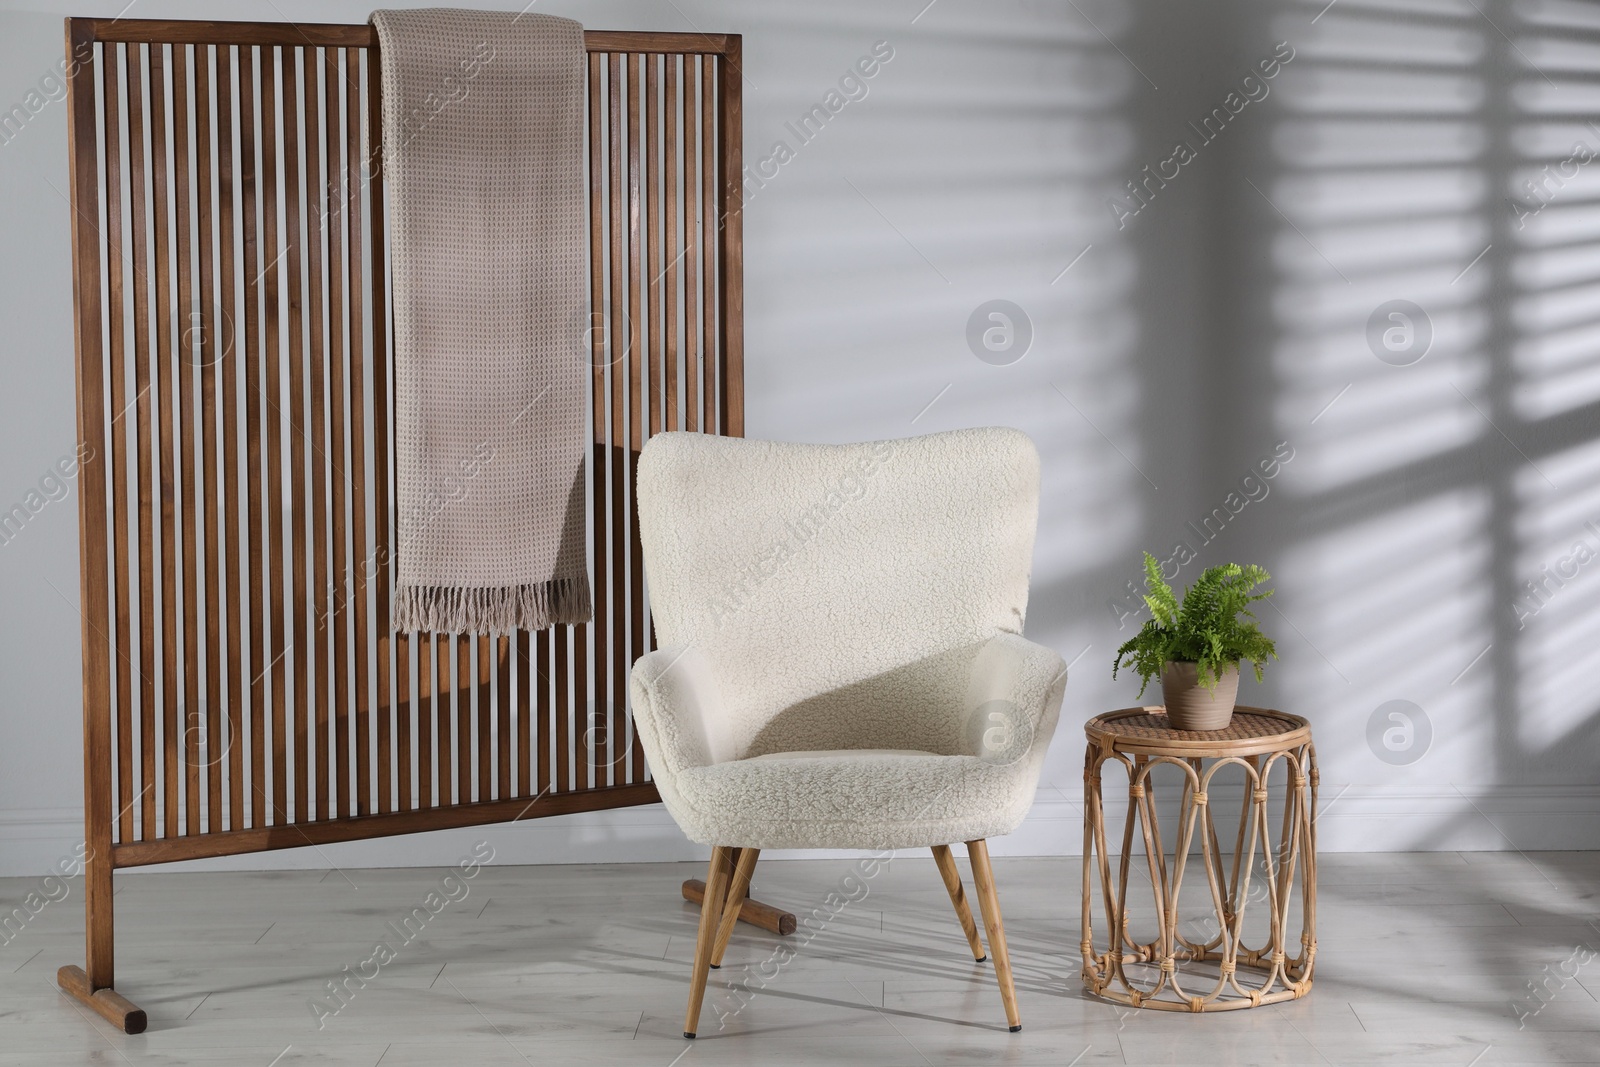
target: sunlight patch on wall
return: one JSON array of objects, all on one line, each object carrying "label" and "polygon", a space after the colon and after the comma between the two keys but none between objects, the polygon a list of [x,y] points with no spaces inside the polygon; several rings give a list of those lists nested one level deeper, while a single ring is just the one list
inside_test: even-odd
[{"label": "sunlight patch on wall", "polygon": [[[1044,458],[1039,543],[1034,582],[1040,587],[1101,567],[1137,536],[1144,480],[1116,448],[1138,461],[1141,397],[1134,358],[1141,334],[1132,306],[1140,271],[1134,247],[1120,237],[1105,205],[1106,193],[1131,165],[1136,138],[1123,112],[1129,96],[1149,89],[1109,40],[1129,33],[1128,12],[1120,5],[1092,23],[1068,6],[1010,7],[1002,19],[956,5],[938,5],[892,40],[896,53],[874,79],[867,99],[844,110],[758,193],[747,210],[747,258],[751,435],[826,440],[896,437],[969,426],[1009,424],[1030,433]],[[783,125],[803,106],[820,73],[808,64],[771,69],[747,103],[747,155],[771,140],[794,137]],[[815,20],[772,30],[815,39],[815,53],[850,57],[880,31],[861,26],[852,37]],[[988,352],[981,339],[989,329],[1032,337],[1009,351]],[[1025,319],[1001,323],[979,310],[996,299],[1017,305]],[[852,5],[836,5],[846,25]]]},{"label": "sunlight patch on wall", "polygon": [[[1538,468],[1519,471],[1514,483],[1516,496],[1514,584],[1510,602],[1500,607],[1515,629],[1518,707],[1530,710],[1516,721],[1518,740],[1529,749],[1546,752],[1562,764],[1561,743],[1600,713],[1600,694],[1591,681],[1600,674],[1600,512],[1600,441],[1592,441],[1539,459]],[[1552,492],[1551,481],[1561,488]]]},{"label": "sunlight patch on wall", "polygon": [[1470,767],[1486,768],[1492,764],[1492,724],[1478,712],[1490,696],[1490,671],[1483,661],[1470,662],[1494,641],[1489,625],[1491,591],[1481,578],[1491,565],[1488,494],[1481,489],[1465,488],[1441,493],[1306,537],[1286,552],[1276,574],[1282,593],[1260,617],[1278,637],[1286,690],[1296,694],[1296,711],[1311,716],[1318,727],[1319,752],[1337,756],[1337,781],[1385,781],[1392,777],[1388,767],[1371,759],[1364,733],[1368,715],[1388,700],[1405,699],[1419,703],[1434,725],[1433,750],[1415,778],[1447,782]]},{"label": "sunlight patch on wall", "polygon": [[[1268,252],[1277,278],[1270,304],[1280,338],[1273,352],[1279,432],[1307,443],[1292,484],[1305,493],[1328,492],[1455,452],[1481,438],[1487,429],[1471,398],[1480,398],[1487,379],[1485,296],[1489,274],[1468,270],[1490,242],[1490,227],[1482,216],[1491,188],[1480,167],[1488,140],[1476,116],[1487,91],[1476,68],[1486,48],[1481,30],[1469,21],[1408,21],[1391,13],[1335,8],[1308,35],[1299,20],[1280,19],[1279,33],[1299,32],[1299,57],[1283,82],[1280,121],[1270,141],[1279,172],[1258,189],[1276,223]],[[1416,305],[1423,313],[1400,321],[1378,311],[1396,298]]]},{"label": "sunlight patch on wall", "polygon": [[[1440,3],[1343,2],[1317,16],[1323,5],[1290,4],[1274,21],[1274,34],[1292,40],[1300,54],[1284,79],[1267,171],[1256,176],[1255,215],[1272,227],[1266,247],[1274,283],[1266,303],[1275,338],[1270,355],[1275,432],[1298,446],[1283,485],[1294,510],[1291,539],[1274,571],[1282,592],[1262,617],[1281,640],[1280,686],[1316,724],[1326,780],[1404,788],[1462,780],[1496,764],[1493,645],[1494,495],[1474,454],[1499,439],[1487,418],[1495,388],[1492,247],[1497,186],[1487,168],[1496,147],[1484,117],[1495,91],[1489,70],[1497,36],[1468,1]],[[1372,750],[1368,718],[1396,699],[1412,702],[1432,725],[1427,749],[1412,762],[1388,760]]]}]

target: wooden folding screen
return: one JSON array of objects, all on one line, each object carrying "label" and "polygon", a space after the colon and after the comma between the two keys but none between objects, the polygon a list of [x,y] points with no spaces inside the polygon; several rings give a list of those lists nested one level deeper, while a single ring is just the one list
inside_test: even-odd
[{"label": "wooden folding screen", "polygon": [[[577,358],[592,367],[594,450],[589,482],[595,616],[592,625],[477,637],[390,634],[391,557],[401,532],[392,489],[393,426],[377,40],[369,26],[67,19],[79,434],[91,457],[80,473],[88,924],[86,968],[63,967],[61,984],[132,1033],[145,1015],[113,990],[112,871],[117,868],[615,807],[656,801],[626,709],[626,672],[651,644],[632,491],[641,444],[662,429],[742,434],[741,134],[739,36],[666,33],[587,32],[592,323]],[[441,88],[440,121],[459,86]]]}]

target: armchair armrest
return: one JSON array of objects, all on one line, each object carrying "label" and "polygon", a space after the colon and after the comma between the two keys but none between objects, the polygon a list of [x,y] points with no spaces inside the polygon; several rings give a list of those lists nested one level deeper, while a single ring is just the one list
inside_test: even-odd
[{"label": "armchair armrest", "polygon": [[632,668],[630,684],[635,724],[653,774],[659,779],[669,779],[687,768],[706,766],[730,758],[721,727],[723,721],[721,696],[707,658],[694,646],[682,645],[653,651],[639,658]]},{"label": "armchair armrest", "polygon": [[1001,632],[983,644],[969,670],[963,733],[967,754],[1002,763],[1012,763],[1042,756],[1055,730],[1066,683],[1067,667],[1058,653],[1015,634]]}]

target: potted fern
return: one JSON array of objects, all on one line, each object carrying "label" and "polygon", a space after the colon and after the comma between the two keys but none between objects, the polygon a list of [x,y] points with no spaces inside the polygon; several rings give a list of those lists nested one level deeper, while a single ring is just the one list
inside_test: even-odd
[{"label": "potted fern", "polygon": [[1113,666],[1113,678],[1122,667],[1136,671],[1142,679],[1141,698],[1153,677],[1160,676],[1167,715],[1174,729],[1212,731],[1227,727],[1236,704],[1240,661],[1250,661],[1260,682],[1265,661],[1276,658],[1275,644],[1261,632],[1248,605],[1272,594],[1254,591],[1271,577],[1258,565],[1223,564],[1206,569],[1184,593],[1181,604],[1162,577],[1158,559],[1145,552],[1146,594],[1143,599],[1153,614],[1136,635],[1119,648]]}]

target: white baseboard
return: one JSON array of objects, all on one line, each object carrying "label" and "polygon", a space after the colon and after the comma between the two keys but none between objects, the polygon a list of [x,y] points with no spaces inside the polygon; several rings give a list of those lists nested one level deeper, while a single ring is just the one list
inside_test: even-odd
[{"label": "white baseboard", "polygon": [[[1600,850],[1600,786],[1503,786],[1473,789],[1432,786],[1407,790],[1323,782],[1317,826],[1320,852],[1559,850]],[[129,871],[308,869],[445,866],[456,862],[481,840],[491,841],[500,864],[671,861],[705,859],[708,850],[685,839],[660,804],[495,825],[156,866]],[[73,852],[82,839],[81,812],[73,809],[0,810],[0,877],[39,877]],[[991,851],[998,856],[1078,856],[1082,847],[1081,786],[1042,786],[1028,820],[1011,836],[991,842]],[[851,856],[851,852],[769,852],[769,858]],[[1123,807],[1108,789],[1107,824],[1120,826]]]}]

